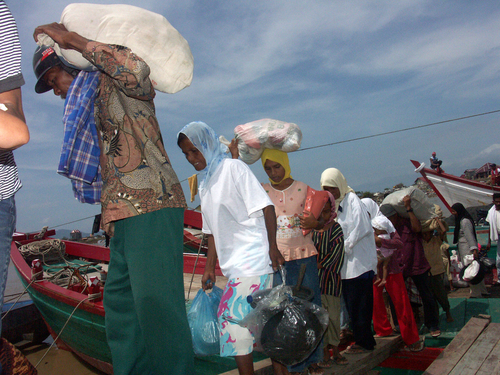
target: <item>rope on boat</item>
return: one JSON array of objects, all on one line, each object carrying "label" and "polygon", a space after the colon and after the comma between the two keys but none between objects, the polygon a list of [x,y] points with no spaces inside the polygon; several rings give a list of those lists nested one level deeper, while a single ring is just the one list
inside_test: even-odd
[{"label": "rope on boat", "polygon": [[54,345],[56,343],[60,336],[63,332],[69,321],[72,317],[81,304],[86,301],[89,300],[89,297],[86,298],[80,301],[68,318],[61,330],[50,346],[35,366],[36,369],[38,366],[42,361]]},{"label": "rope on boat", "polygon": [[23,293],[14,293],[16,294],[5,295],[4,298],[4,304],[10,303],[11,301],[16,300],[19,295],[23,296]]},{"label": "rope on boat", "polygon": [[[42,263],[50,269],[44,272],[43,278],[59,286],[69,287],[74,279],[85,286],[84,291],[87,287],[87,281],[80,271],[82,269],[84,275],[88,272],[91,267],[95,267],[98,263],[91,263],[82,265],[71,261],[66,258],[65,243],[58,239],[47,239],[29,243],[18,248],[23,257],[28,263],[34,259],[38,258],[42,258]],[[53,265],[48,263],[64,263],[65,265],[61,266]],[[37,276],[41,273],[39,273],[32,276]]]},{"label": "rope on boat", "polygon": [[190,299],[189,298],[190,292],[194,278],[195,273],[198,262],[200,256],[202,245],[204,241],[204,237],[205,235],[203,232],[199,247],[195,263],[193,270],[189,287],[186,302]]},{"label": "rope on boat", "polygon": [[64,242],[58,239],[47,239],[29,243],[19,247],[19,251],[21,254],[28,262],[36,258],[42,257],[42,262],[47,266],[47,262],[56,260],[57,261],[67,260],[65,258],[66,255]]},{"label": "rope on boat", "polygon": [[[194,242],[197,240],[190,240],[183,242],[183,245],[189,244]],[[193,236],[200,236],[198,235],[194,235],[193,233]]]}]

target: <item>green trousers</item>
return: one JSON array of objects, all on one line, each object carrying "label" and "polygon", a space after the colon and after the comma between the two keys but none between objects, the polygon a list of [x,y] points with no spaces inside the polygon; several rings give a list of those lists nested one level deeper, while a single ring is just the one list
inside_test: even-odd
[{"label": "green trousers", "polygon": [[114,375],[160,375],[164,374],[181,375],[194,374],[194,357],[184,298],[183,273],[183,220],[184,208],[167,208],[115,222],[115,234],[110,243],[111,255],[107,279],[104,292],[105,323],[108,343],[111,350],[114,371]]},{"label": "green trousers", "polygon": [[430,281],[430,286],[435,299],[440,304],[444,312],[450,311],[450,305],[448,299],[447,293],[444,286],[444,273],[439,274],[431,276]]}]

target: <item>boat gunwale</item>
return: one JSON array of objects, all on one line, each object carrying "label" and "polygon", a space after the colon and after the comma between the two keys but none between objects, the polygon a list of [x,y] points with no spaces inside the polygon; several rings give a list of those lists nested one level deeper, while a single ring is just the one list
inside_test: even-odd
[{"label": "boat gunwale", "polygon": [[[49,281],[41,280],[43,281],[34,282],[29,286],[38,292],[71,306],[91,313],[103,316],[105,315],[102,301],[85,301],[88,297],[88,296],[79,292],[69,290],[61,286],[59,286]],[[11,258],[18,273],[26,284],[27,286],[31,281],[31,269],[25,260],[17,247],[16,243],[12,240],[11,247]],[[31,239],[27,241],[21,241],[21,244],[33,242]],[[71,241],[62,241],[66,243],[71,243]]]},{"label": "boat gunwale", "polygon": [[[491,194],[494,192],[500,192],[500,186],[489,185],[485,183],[477,181],[471,180],[465,178],[459,177],[443,172],[440,173],[429,168],[424,167],[421,171],[432,175],[440,177],[444,177],[453,181],[462,183],[474,186],[480,188],[493,190]],[[417,168],[421,163],[414,160],[410,160]]]}]

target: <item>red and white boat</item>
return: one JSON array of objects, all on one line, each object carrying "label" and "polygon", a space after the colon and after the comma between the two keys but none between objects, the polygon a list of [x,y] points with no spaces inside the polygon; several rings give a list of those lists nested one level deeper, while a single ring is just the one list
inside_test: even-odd
[{"label": "red and white boat", "polygon": [[447,208],[451,210],[451,205],[458,202],[463,204],[466,208],[469,207],[486,206],[491,204],[493,193],[500,193],[500,186],[492,186],[482,182],[475,181],[441,172],[425,167],[425,163],[421,163],[411,159],[412,164],[416,167],[415,172],[420,173],[425,181],[426,181]]}]

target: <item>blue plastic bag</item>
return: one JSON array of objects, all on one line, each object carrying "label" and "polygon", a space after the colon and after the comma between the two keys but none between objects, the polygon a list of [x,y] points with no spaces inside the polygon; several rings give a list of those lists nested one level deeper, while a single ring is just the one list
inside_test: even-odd
[{"label": "blue plastic bag", "polygon": [[220,354],[220,331],[217,316],[217,311],[223,290],[214,285],[212,292],[208,294],[201,288],[195,297],[187,314],[189,324],[192,336],[193,348],[195,354],[201,356]]}]

